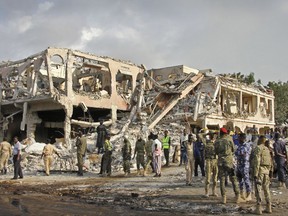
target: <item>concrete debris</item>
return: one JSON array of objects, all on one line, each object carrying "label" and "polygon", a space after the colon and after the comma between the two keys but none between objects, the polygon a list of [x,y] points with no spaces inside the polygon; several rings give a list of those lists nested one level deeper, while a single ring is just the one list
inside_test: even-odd
[{"label": "concrete debris", "polygon": [[[184,127],[190,132],[195,132],[202,128],[214,130],[224,127],[232,131],[238,130],[245,131],[255,125],[259,133],[263,134],[267,130],[274,127],[274,97],[272,91],[261,85],[248,86],[228,76],[212,74],[210,69],[206,70],[193,69],[182,65],[157,69],[146,70],[144,65],[139,66],[128,62],[68,49],[48,48],[42,52],[14,62],[5,62],[0,65],[0,84],[1,88],[0,113],[0,137],[6,136],[10,141],[15,134],[20,135],[24,143],[28,145],[25,150],[27,157],[26,170],[42,166],[39,155],[47,138],[52,139],[62,156],[62,160],[55,159],[55,169],[77,169],[76,162],[75,135],[80,128],[88,138],[88,151],[86,163],[91,171],[99,172],[99,163],[95,166],[96,162],[88,159],[95,156],[96,127],[102,119],[112,135],[111,141],[114,146],[113,159],[113,170],[117,171],[122,169],[122,163],[121,148],[124,136],[129,137],[133,148],[136,141],[137,134],[142,133],[146,138],[151,131],[162,137],[164,130],[168,130],[171,137],[173,146],[179,145],[179,138]],[[32,134],[34,141],[30,139]]]}]

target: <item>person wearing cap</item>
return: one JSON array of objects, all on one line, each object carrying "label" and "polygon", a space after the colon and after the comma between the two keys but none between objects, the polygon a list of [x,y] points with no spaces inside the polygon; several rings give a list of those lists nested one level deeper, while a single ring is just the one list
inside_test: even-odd
[{"label": "person wearing cap", "polygon": [[165,130],[164,133],[164,137],[162,139],[162,147],[164,151],[164,155],[166,163],[165,166],[169,166],[169,156],[171,143],[171,139],[169,135],[168,137],[168,130]]},{"label": "person wearing cap", "polygon": [[47,143],[44,147],[42,152],[41,159],[42,159],[44,155],[44,159],[45,173],[48,177],[50,174],[50,170],[53,160],[53,153],[55,153],[59,158],[60,156],[55,147],[51,144],[51,140],[49,139],[47,139]]},{"label": "person wearing cap", "polygon": [[79,176],[83,176],[83,156],[84,158],[87,150],[87,138],[83,135],[82,131],[79,131],[78,133],[78,137],[76,139],[77,155],[77,159],[78,171],[77,175]]},{"label": "person wearing cap", "polygon": [[130,140],[129,142],[128,137],[124,136],[123,146],[122,148],[123,164],[124,176],[126,176],[130,174],[130,166],[131,156],[131,152],[132,150]]},{"label": "person wearing cap", "polygon": [[228,175],[229,176],[232,183],[234,192],[236,197],[236,203],[238,203],[241,201],[239,187],[235,174],[234,169],[233,159],[235,148],[233,141],[228,136],[228,132],[226,128],[222,127],[221,129],[220,127],[220,136],[215,142],[215,152],[218,157],[218,173],[220,181],[220,188],[222,199],[222,203],[225,204],[226,202],[226,195],[225,180],[225,176]]},{"label": "person wearing cap", "polygon": [[102,174],[104,178],[106,175],[111,176],[111,172],[112,154],[113,147],[110,141],[111,136],[108,132],[106,135],[104,146],[103,163]]},{"label": "person wearing cap", "polygon": [[[240,195],[242,199],[247,201],[251,201],[252,197],[251,196],[251,189],[252,191],[251,184],[249,175],[250,167],[250,157],[252,149],[251,144],[251,142],[246,142],[246,134],[244,133],[240,133],[238,139],[239,141],[237,150],[235,151],[235,155],[237,159],[236,174],[239,183],[240,191]],[[246,196],[244,193],[244,185],[246,190]]]},{"label": "person wearing cap", "polygon": [[146,175],[145,170],[145,157],[144,159],[145,153],[145,142],[142,138],[142,136],[143,135],[139,134],[135,146],[133,159],[134,159],[136,155],[137,176],[141,174],[140,166],[142,166],[143,170],[143,176],[145,176]]},{"label": "person wearing cap", "polygon": [[279,138],[281,138],[280,133],[276,132],[274,136],[274,141],[275,141],[273,145],[276,165],[277,165],[277,170],[279,185],[280,188],[286,188],[285,181],[285,163],[287,160],[287,153],[285,143]]}]

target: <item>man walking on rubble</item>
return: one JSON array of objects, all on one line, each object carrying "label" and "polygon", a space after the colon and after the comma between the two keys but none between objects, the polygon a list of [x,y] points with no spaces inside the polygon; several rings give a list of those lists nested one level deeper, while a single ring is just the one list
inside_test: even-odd
[{"label": "man walking on rubble", "polygon": [[83,157],[85,156],[87,149],[87,138],[85,137],[84,136],[82,131],[79,131],[78,133],[78,137],[76,138],[77,154],[77,159],[78,171],[77,175],[79,176],[83,176]]},{"label": "man walking on rubble", "polygon": [[51,144],[51,140],[49,139],[47,139],[47,144],[44,146],[43,151],[41,156],[41,160],[42,159],[44,155],[44,160],[45,172],[48,177],[50,174],[50,170],[53,160],[53,153],[55,153],[59,158],[60,156],[55,147]]},{"label": "man walking on rubble", "polygon": [[187,157],[186,148],[188,140],[188,134],[186,132],[186,128],[185,130],[184,128],[183,133],[180,138],[180,147],[181,151],[180,158],[180,162],[179,166],[183,165],[182,164],[182,163],[186,164],[185,163],[187,159]]},{"label": "man walking on rubble", "polygon": [[165,130],[164,132],[164,136],[162,140],[162,147],[164,151],[164,155],[166,162],[165,166],[167,166],[168,168],[169,164],[169,156],[171,144],[171,139],[169,135],[168,137],[168,130]]},{"label": "man walking on rubble", "polygon": [[281,140],[280,139],[280,133],[276,132],[274,136],[275,141],[273,145],[274,149],[275,157],[275,161],[277,166],[277,170],[279,185],[280,188],[286,188],[285,179],[285,167],[287,159],[287,153],[285,143]]},{"label": "man walking on rubble", "polygon": [[103,153],[103,145],[104,145],[107,132],[107,130],[104,124],[102,123],[104,122],[101,118],[100,123],[100,125],[98,126],[96,130],[97,132],[97,139],[96,146],[98,149],[98,154]]},{"label": "man walking on rubble", "polygon": [[265,212],[268,213],[272,213],[271,199],[269,187],[270,183],[269,173],[271,168],[271,157],[269,149],[264,145],[266,138],[262,134],[259,138],[258,143],[253,152],[252,160],[251,164],[252,168],[252,175],[254,179],[255,188],[256,204],[257,202],[255,214],[261,215],[262,213],[261,203],[262,199],[261,193],[261,189],[263,189],[266,202],[266,207]]},{"label": "man walking on rubble", "polygon": [[10,143],[8,142],[7,141],[6,137],[2,140],[4,141],[0,143],[0,169],[2,174],[7,174],[7,169],[8,161],[10,157],[11,155],[12,157],[12,148]]},{"label": "man walking on rubble", "polygon": [[218,157],[218,171],[220,182],[220,188],[222,199],[222,203],[225,204],[226,202],[225,178],[226,174],[230,176],[230,181],[232,182],[233,188],[236,198],[236,203],[238,203],[241,201],[240,196],[239,187],[234,171],[233,158],[235,149],[233,141],[228,137],[228,133],[226,129],[222,127],[221,129],[220,127],[220,137],[216,140],[215,145],[215,152]]},{"label": "man walking on rubble", "polygon": [[21,180],[23,178],[23,174],[21,164],[21,153],[22,145],[19,141],[17,135],[15,138],[14,136],[14,141],[13,156],[14,172],[14,177],[12,178],[13,180],[18,179],[18,176]]},{"label": "man walking on rubble", "polygon": [[[245,133],[241,133],[238,137],[239,141],[238,147],[235,153],[236,159],[237,157],[237,162],[236,175],[239,183],[240,191],[240,195],[242,199],[247,201],[251,201],[252,197],[251,196],[251,185],[249,176],[250,166],[249,159],[250,161],[250,156],[252,149],[251,144],[250,142],[246,142],[246,135]],[[244,193],[244,184],[245,185],[246,192],[246,196]]]},{"label": "man walking on rubble", "polygon": [[111,176],[112,169],[111,165],[112,161],[112,153],[113,147],[110,141],[111,135],[108,133],[107,132],[104,146],[103,162],[102,175],[104,178],[106,175]]},{"label": "man walking on rubble", "polygon": [[152,150],[153,140],[154,134],[151,132],[148,136],[148,140],[145,145],[146,161],[145,170],[145,174],[147,174],[148,169],[149,165],[151,166],[153,174],[155,170],[154,171],[153,160],[153,154]]},{"label": "man walking on rubble", "polygon": [[217,198],[218,194],[217,195],[216,191],[218,176],[218,167],[217,163],[218,161],[217,156],[215,152],[215,144],[214,133],[210,132],[207,134],[199,134],[200,139],[201,139],[204,144],[205,158],[205,197],[209,197],[209,186],[210,188],[211,176],[212,178],[212,184],[213,182],[212,191],[212,196],[216,196]]},{"label": "man walking on rubble", "polygon": [[138,175],[141,175],[140,166],[140,165],[142,166],[144,171],[143,172],[143,176],[145,176],[146,175],[145,170],[145,161],[144,163],[145,157],[144,159],[145,153],[145,142],[142,138],[142,136],[143,135],[139,134],[135,146],[134,154],[133,159],[134,159],[136,155],[137,176]]},{"label": "man walking on rubble", "polygon": [[123,146],[122,148],[123,164],[124,176],[126,176],[130,174],[130,164],[132,152],[131,152],[132,150],[130,140],[129,142],[128,137],[124,136]]}]

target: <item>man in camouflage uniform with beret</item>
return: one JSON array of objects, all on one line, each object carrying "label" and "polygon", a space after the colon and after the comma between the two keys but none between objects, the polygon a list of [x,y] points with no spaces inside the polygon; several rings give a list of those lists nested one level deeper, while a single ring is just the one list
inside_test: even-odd
[{"label": "man in camouflage uniform with beret", "polygon": [[269,174],[271,167],[271,158],[269,149],[264,145],[266,139],[265,136],[261,135],[258,140],[258,144],[253,151],[253,153],[251,163],[252,171],[252,175],[254,178],[255,188],[256,204],[257,202],[256,209],[256,214],[262,214],[261,203],[262,200],[261,195],[261,189],[263,189],[266,202],[266,207],[265,212],[268,213],[272,213],[271,201],[270,190],[269,192],[270,179]]},{"label": "man in camouflage uniform with beret", "polygon": [[236,196],[236,203],[238,203],[241,201],[240,197],[239,186],[234,172],[233,157],[235,149],[234,144],[231,138],[228,137],[228,133],[226,129],[221,127],[220,132],[220,138],[217,139],[215,143],[215,152],[218,157],[218,173],[220,180],[220,189],[222,197],[222,203],[225,205],[226,201],[225,176],[228,175],[229,176],[232,183],[234,192]]}]

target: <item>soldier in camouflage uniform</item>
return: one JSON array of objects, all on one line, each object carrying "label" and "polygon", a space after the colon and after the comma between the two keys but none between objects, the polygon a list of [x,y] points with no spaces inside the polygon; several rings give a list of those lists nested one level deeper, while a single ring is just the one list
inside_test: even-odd
[{"label": "soldier in camouflage uniform", "polygon": [[134,155],[133,159],[134,159],[136,154],[137,154],[136,160],[137,170],[137,175],[140,175],[141,173],[140,168],[140,164],[143,167],[144,171],[143,175],[145,175],[145,164],[144,160],[145,152],[145,141],[143,140],[141,135],[139,135],[135,145]]},{"label": "soldier in camouflage uniform", "polygon": [[146,163],[144,173],[143,175],[146,175],[147,173],[148,168],[149,166],[150,165],[152,169],[152,172],[154,172],[153,159],[152,149],[154,134],[150,133],[149,137],[148,135],[148,140],[145,145],[146,161]]},{"label": "soldier in camouflage uniform", "polygon": [[262,199],[261,198],[261,189],[263,189],[266,202],[266,207],[265,212],[270,213],[272,213],[271,200],[270,192],[269,189],[270,181],[269,174],[271,167],[271,158],[269,149],[264,145],[266,139],[265,136],[261,135],[258,140],[258,144],[253,151],[253,154],[251,164],[252,170],[252,174],[254,178],[255,188],[255,193],[257,205],[256,206],[256,214],[262,214],[261,203]]},{"label": "soldier in camouflage uniform", "polygon": [[131,144],[126,136],[125,138],[124,136],[124,140],[123,142],[124,144],[122,148],[123,164],[124,175],[127,176],[129,173],[130,175],[130,169],[131,153],[132,149],[131,148]]},{"label": "soldier in camouflage uniform", "polygon": [[228,133],[226,129],[221,127],[220,132],[220,138],[217,139],[215,143],[215,152],[218,157],[218,173],[220,180],[220,187],[222,198],[222,203],[225,204],[226,200],[225,177],[227,173],[228,176],[229,174],[230,180],[232,183],[234,192],[236,196],[236,203],[238,203],[242,200],[240,198],[239,186],[234,172],[233,157],[235,149],[234,144],[232,141],[232,139],[228,137]]},{"label": "soldier in camouflage uniform", "polygon": [[83,136],[83,135],[82,131],[79,131],[79,136],[78,136],[76,141],[77,151],[77,159],[78,167],[78,171],[77,175],[79,176],[83,176],[83,158],[87,150],[87,138]]},{"label": "soldier in camouflage uniform", "polygon": [[216,192],[217,183],[218,173],[218,167],[217,162],[218,162],[216,153],[215,152],[215,148],[214,141],[215,143],[214,137],[214,133],[208,133],[204,139],[203,134],[199,134],[200,137],[205,146],[204,148],[205,154],[205,168],[206,166],[205,175],[205,196],[208,197],[209,197],[209,188],[211,180],[211,176],[212,178],[213,185],[212,190],[212,196],[218,196]]},{"label": "soldier in camouflage uniform", "polygon": [[[239,183],[240,189],[240,195],[242,199],[247,201],[251,201],[252,197],[251,196],[251,184],[249,176],[250,165],[249,161],[252,148],[250,142],[245,142],[246,140],[246,135],[245,133],[241,133],[238,138],[239,140],[239,144],[237,149],[235,153],[237,160],[236,175]],[[244,186],[245,184],[246,193],[246,197],[244,194]]]}]

